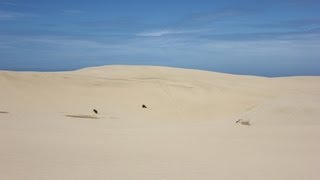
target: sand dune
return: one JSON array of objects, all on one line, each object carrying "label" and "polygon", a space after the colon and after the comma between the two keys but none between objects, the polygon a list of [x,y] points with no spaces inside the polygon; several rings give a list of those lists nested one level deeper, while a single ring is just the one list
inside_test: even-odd
[{"label": "sand dune", "polygon": [[[0,71],[0,179],[22,179],[26,180],[43,179],[131,179],[144,180],[157,179],[161,180],[196,179],[297,179],[320,179],[320,154],[320,77],[300,77],[270,78],[235,75],[177,68],[144,66],[106,66],[102,67],[87,68],[75,71],[49,73]],[[235,122],[240,119],[250,122],[250,126]],[[98,114],[94,113],[92,109],[98,109]],[[144,103],[148,108],[141,108]]]}]

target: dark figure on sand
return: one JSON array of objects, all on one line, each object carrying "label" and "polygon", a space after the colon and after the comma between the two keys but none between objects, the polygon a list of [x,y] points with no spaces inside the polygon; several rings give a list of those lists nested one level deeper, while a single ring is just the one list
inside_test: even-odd
[{"label": "dark figure on sand", "polygon": [[143,103],[142,108],[147,108],[146,105],[145,106]]},{"label": "dark figure on sand", "polygon": [[95,109],[93,109],[93,112],[96,114],[98,114],[98,111]]}]

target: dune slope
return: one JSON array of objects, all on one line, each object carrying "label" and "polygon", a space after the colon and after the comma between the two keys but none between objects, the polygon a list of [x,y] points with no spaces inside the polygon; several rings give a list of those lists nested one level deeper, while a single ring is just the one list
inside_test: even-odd
[{"label": "dune slope", "polygon": [[[48,73],[0,71],[0,179],[137,179],[141,180],[158,179],[284,179],[319,179],[320,153],[320,77],[301,77],[269,78],[226,74],[195,70],[163,67],[141,66],[107,66],[83,69],[76,71]],[[235,122],[239,119],[250,122],[250,126]],[[147,107],[142,109],[143,103]],[[97,115],[93,110],[97,110]]]}]

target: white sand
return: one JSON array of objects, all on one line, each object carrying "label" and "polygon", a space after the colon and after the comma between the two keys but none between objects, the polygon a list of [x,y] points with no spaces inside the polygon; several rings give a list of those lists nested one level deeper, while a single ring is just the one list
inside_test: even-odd
[{"label": "white sand", "polygon": [[[99,180],[210,180],[214,179],[225,180],[278,180],[282,179],[299,180],[303,179],[316,180],[320,179],[320,77],[264,78],[260,77],[232,75],[202,71],[160,67],[138,66],[105,66],[107,67],[89,68],[71,72],[48,73],[0,71],[0,180],[54,180],[59,179],[74,180],[90,179]],[[247,126],[235,123],[238,119],[249,120],[252,126]],[[98,110],[97,116],[92,112],[94,108]],[[140,108],[143,103],[148,109]],[[76,118],[84,116],[88,118]]]}]

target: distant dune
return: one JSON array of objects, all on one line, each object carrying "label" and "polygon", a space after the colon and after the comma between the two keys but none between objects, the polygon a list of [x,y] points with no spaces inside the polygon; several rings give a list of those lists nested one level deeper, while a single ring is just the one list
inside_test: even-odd
[{"label": "distant dune", "polygon": [[43,179],[81,179],[146,180],[157,179],[161,180],[216,179],[237,180],[241,179],[252,180],[300,179],[316,180],[320,179],[320,118],[320,77],[293,77],[271,78],[235,75],[188,69],[148,66],[104,66],[64,72],[22,72],[0,71],[0,179],[22,179],[26,180]]}]

